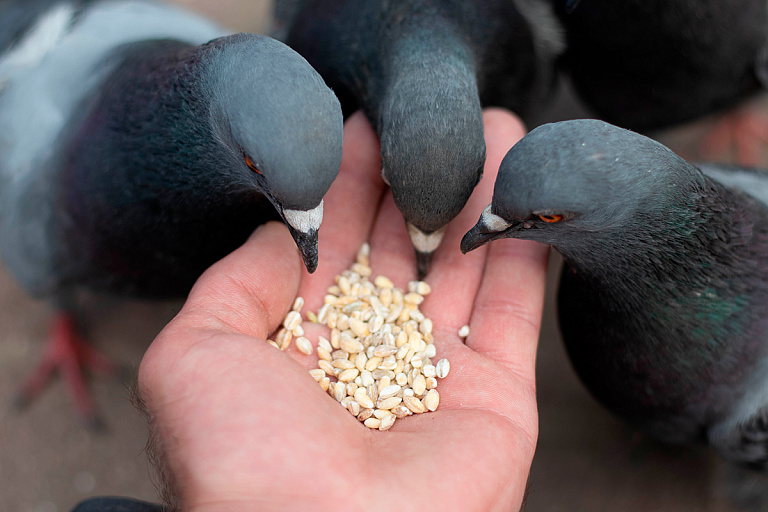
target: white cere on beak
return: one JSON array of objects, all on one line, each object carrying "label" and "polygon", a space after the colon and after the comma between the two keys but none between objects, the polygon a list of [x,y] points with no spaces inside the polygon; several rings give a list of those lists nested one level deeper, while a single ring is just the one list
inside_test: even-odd
[{"label": "white cere on beak", "polygon": [[483,212],[480,219],[480,223],[484,225],[488,230],[500,232],[510,227],[512,225],[501,217],[491,212],[491,205],[488,205]]},{"label": "white cere on beak", "polygon": [[319,231],[323,216],[323,202],[322,199],[318,206],[310,210],[293,210],[287,209],[283,210],[283,214],[287,223],[296,230],[302,233],[307,233],[312,230]]},{"label": "white cere on beak", "polygon": [[414,247],[417,251],[424,253],[431,253],[435,251],[440,244],[445,232],[445,227],[439,229],[433,232],[428,234],[408,222],[407,225],[408,232]]}]

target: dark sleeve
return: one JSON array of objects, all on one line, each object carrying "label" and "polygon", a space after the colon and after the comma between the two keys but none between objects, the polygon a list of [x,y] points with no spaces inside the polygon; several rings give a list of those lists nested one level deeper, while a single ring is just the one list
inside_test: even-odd
[{"label": "dark sleeve", "polygon": [[88,499],[78,504],[71,512],[164,512],[163,508],[159,505],[149,503],[135,500],[130,498],[112,497],[100,497]]}]

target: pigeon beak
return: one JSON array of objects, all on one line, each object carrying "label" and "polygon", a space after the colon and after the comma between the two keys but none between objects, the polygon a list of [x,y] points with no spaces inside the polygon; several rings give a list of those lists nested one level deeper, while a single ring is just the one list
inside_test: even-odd
[{"label": "pigeon beak", "polygon": [[427,233],[418,228],[410,222],[406,222],[408,233],[415,249],[417,264],[418,279],[424,279],[430,269],[433,254],[439,246],[445,233],[445,227],[439,229],[433,232]]},{"label": "pigeon beak", "polygon": [[465,254],[491,241],[502,238],[508,238],[510,229],[515,226],[491,212],[491,204],[484,211],[476,225],[464,235],[461,242],[460,249]]},{"label": "pigeon beak", "polygon": [[322,221],[323,213],[323,202],[321,201],[318,206],[310,210],[301,210],[281,209],[279,210],[288,228],[296,243],[308,272],[312,273],[316,270],[318,263],[318,232]]},{"label": "pigeon beak", "polygon": [[434,252],[422,252],[417,250],[415,251],[417,263],[417,275],[419,280],[423,280],[426,276],[430,268],[432,259]]}]

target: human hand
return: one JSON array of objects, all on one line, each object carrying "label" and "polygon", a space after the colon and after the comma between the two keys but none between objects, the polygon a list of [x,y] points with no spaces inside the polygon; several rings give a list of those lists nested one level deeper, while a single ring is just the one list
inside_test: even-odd
[{"label": "human hand", "polygon": [[[399,419],[389,432],[370,431],[323,391],[306,370],[316,367],[317,356],[305,356],[293,348],[282,353],[263,341],[281,322],[297,294],[306,298],[305,310],[317,311],[334,276],[349,266],[363,241],[370,240],[373,275],[387,275],[401,288],[415,277],[415,256],[402,218],[380,181],[377,139],[360,113],[347,120],[341,173],[325,198],[325,219],[321,230],[319,271],[310,276],[302,269],[298,253],[286,228],[276,222],[259,228],[245,245],[209,269],[197,283],[180,313],[159,335],[145,355],[140,368],[139,385],[150,417],[158,450],[172,476],[173,487],[185,511],[278,510],[404,510],[511,511],[521,506],[537,436],[534,367],[544,290],[547,247],[529,242],[503,239],[464,256],[458,242],[488,204],[499,163],[510,146],[524,134],[521,124],[507,112],[488,111],[484,116],[488,157],[484,176],[463,212],[450,225],[427,278],[433,290],[420,308],[433,322],[438,358],[450,359],[452,371],[440,384],[441,404],[436,412]],[[456,333],[463,324],[471,324],[470,336],[463,342]],[[304,324],[309,338],[316,341],[320,326]]]}]

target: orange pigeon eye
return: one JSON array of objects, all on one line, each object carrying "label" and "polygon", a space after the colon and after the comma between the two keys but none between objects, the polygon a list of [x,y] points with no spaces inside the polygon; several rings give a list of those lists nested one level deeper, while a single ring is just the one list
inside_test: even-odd
[{"label": "orange pigeon eye", "polygon": [[261,172],[256,165],[248,155],[244,155],[246,165],[250,168],[249,169],[256,173],[260,175],[262,174]]},{"label": "orange pigeon eye", "polygon": [[539,214],[539,218],[543,221],[549,223],[555,223],[560,221],[564,218],[563,217],[562,215],[554,214],[551,215]]}]

